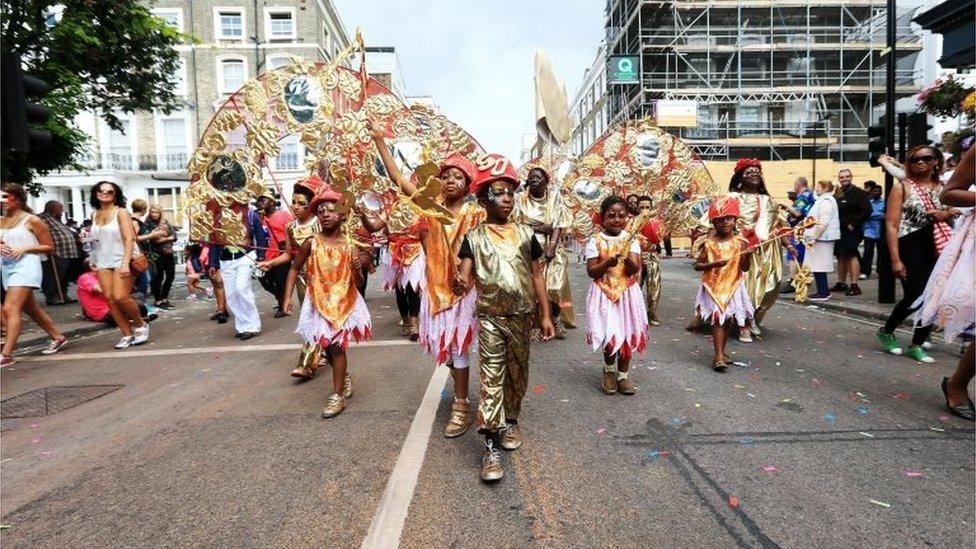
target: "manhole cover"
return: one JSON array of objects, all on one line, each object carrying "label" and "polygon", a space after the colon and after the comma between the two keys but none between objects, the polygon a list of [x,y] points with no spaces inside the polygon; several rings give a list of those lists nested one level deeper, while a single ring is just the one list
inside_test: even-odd
[{"label": "manhole cover", "polygon": [[103,396],[123,387],[122,385],[85,385],[81,386],[55,386],[42,388],[20,395],[9,398],[0,402],[0,418],[4,419],[13,418],[37,417],[55,414]]}]

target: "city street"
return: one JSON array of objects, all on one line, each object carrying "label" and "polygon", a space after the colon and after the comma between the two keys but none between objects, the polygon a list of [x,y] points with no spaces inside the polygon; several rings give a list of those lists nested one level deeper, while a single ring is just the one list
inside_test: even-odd
[{"label": "city street", "polygon": [[[341,417],[325,420],[319,416],[332,383],[328,369],[304,384],[288,376],[300,347],[293,318],[272,319],[270,297],[255,284],[263,309],[263,334],[245,343],[235,341],[233,325],[207,321],[213,304],[184,301],[153,324],[150,345],[113,352],[117,331],[104,331],[73,342],[59,355],[29,357],[2,371],[2,543],[8,547],[92,547],[175,546],[352,547],[368,539],[376,547],[592,546],[645,547],[973,547],[973,426],[946,413],[938,383],[956,367],[958,346],[937,343],[932,366],[877,352],[877,322],[780,301],[767,318],[764,337],[753,345],[729,343],[738,365],[722,375],[710,370],[711,340],[686,332],[700,276],[678,257],[664,262],[663,326],[652,328],[648,349],[631,367],[638,394],[605,396],[599,391],[602,357],[586,348],[583,303],[588,282],[580,265],[571,269],[579,330],[570,330],[568,339],[533,345],[529,387],[520,423],[526,440],[522,449],[502,455],[507,477],[495,485],[484,485],[478,476],[483,440],[473,429],[457,440],[441,436],[452,403],[446,369],[435,370],[418,346],[399,337],[393,294],[379,291],[380,276],[371,277],[369,298],[375,340],[348,353],[356,394]],[[476,377],[470,397],[477,400]]]}]

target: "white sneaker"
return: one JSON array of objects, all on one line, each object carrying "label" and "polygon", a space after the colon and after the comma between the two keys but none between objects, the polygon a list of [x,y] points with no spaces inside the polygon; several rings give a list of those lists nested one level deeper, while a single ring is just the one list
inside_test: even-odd
[{"label": "white sneaker", "polygon": [[145,323],[142,327],[133,329],[134,334],[133,338],[132,345],[140,345],[148,342],[149,338],[149,325]]},{"label": "white sneaker", "polygon": [[933,346],[933,344],[929,341],[924,341],[921,345],[922,348],[926,350],[928,350],[932,348]]},{"label": "white sneaker", "polygon": [[124,349],[129,347],[133,344],[134,336],[123,336],[120,340],[114,347],[116,349]]},{"label": "white sneaker", "polygon": [[864,280],[868,279],[868,275],[864,274],[860,274],[859,276],[859,280]]}]

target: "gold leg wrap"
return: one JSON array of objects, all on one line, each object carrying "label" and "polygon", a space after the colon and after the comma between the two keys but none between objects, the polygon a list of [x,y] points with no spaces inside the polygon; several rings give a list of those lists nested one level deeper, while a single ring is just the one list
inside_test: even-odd
[{"label": "gold leg wrap", "polygon": [[647,272],[647,276],[644,289],[648,319],[650,321],[659,320],[656,313],[661,293],[661,278],[660,259],[655,255],[649,254],[645,258],[644,265]]},{"label": "gold leg wrap", "polygon": [[520,414],[522,400],[526,392],[528,383],[529,337],[531,329],[531,319],[529,315],[506,317],[479,317],[479,345],[481,376],[480,401],[478,411],[478,422],[479,432],[497,432],[506,425],[506,420],[516,420]]}]

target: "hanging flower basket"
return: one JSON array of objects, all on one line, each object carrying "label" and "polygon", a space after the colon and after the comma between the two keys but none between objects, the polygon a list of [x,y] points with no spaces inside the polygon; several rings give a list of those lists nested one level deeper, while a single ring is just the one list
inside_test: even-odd
[{"label": "hanging flower basket", "polygon": [[951,75],[945,78],[937,79],[934,84],[923,89],[918,95],[919,111],[943,118],[958,117],[964,110],[964,102],[975,89],[964,86]]}]

